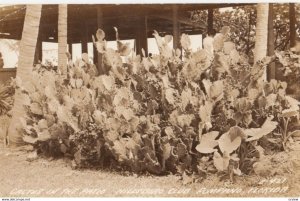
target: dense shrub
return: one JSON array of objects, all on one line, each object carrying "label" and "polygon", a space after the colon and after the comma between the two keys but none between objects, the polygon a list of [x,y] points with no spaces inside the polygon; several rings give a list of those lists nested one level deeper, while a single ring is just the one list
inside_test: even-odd
[{"label": "dense shrub", "polygon": [[[129,56],[128,46],[118,41],[118,51],[105,47],[104,32],[98,29],[95,42],[97,48],[103,55],[103,64],[108,74],[98,75],[95,66],[89,62],[86,56],[74,63],[69,63],[67,77],[53,70],[37,69],[32,73],[31,82],[25,85],[19,84],[22,88],[24,103],[28,116],[21,120],[24,130],[24,141],[35,145],[39,152],[54,156],[64,155],[73,159],[78,167],[114,165],[123,167],[136,172],[149,172],[154,174],[175,173],[197,173],[204,175],[210,172],[223,172],[230,175],[248,173],[254,163],[259,161],[259,157],[263,155],[264,144],[259,141],[267,136],[278,150],[285,148],[282,136],[275,135],[281,132],[282,119],[294,120],[299,113],[298,101],[285,95],[286,83],[273,80],[267,82],[262,79],[266,66],[273,58],[268,58],[252,66],[236,51],[234,44],[227,39],[228,29],[214,39],[214,55],[202,48],[195,52],[191,52],[189,36],[182,34],[181,45],[185,52],[184,57],[179,49],[173,50],[167,45],[173,37],[169,35],[162,37],[154,33],[161,54],[150,57],[137,55]],[[120,56],[125,56],[128,61],[124,65]]]},{"label": "dense shrub", "polygon": [[0,84],[0,116],[3,115],[7,114],[8,111],[11,110],[13,103],[14,87],[12,82],[11,82],[4,84]]},{"label": "dense shrub", "polygon": [[0,84],[0,140],[4,142],[6,144],[8,143],[7,132],[10,121],[10,115],[13,104],[13,98],[15,90],[14,82],[12,81],[10,81],[4,84]]},{"label": "dense shrub", "polygon": [[300,63],[299,52],[285,51],[279,51],[281,52],[276,52],[276,55],[278,59],[278,63],[277,67],[278,73],[279,74],[278,79],[286,81],[288,85],[287,89],[287,93],[298,99],[300,102],[300,87],[299,89],[300,83]]}]

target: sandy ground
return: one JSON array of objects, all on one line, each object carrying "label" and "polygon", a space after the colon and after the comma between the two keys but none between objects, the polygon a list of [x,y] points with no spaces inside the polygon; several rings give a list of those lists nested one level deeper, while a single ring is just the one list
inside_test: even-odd
[{"label": "sandy ground", "polygon": [[[246,197],[268,197],[272,196],[281,197],[299,197],[300,191],[300,179],[299,168],[296,172],[265,178],[254,175],[237,177],[236,183],[231,183],[227,181],[220,181],[218,177],[214,175],[210,176],[202,182],[189,183],[184,185],[179,176],[172,175],[166,176],[140,176],[132,174],[130,175],[119,172],[114,172],[107,170],[73,170],[68,162],[62,159],[56,160],[51,160],[42,158],[38,158],[32,161],[28,161],[28,156],[33,153],[23,148],[12,149],[4,147],[3,143],[0,144],[0,163],[1,167],[0,178],[1,183],[0,192],[0,197],[102,197],[153,197],[157,196],[162,197],[233,197],[241,196]],[[271,189],[280,189],[279,193],[273,193]]]}]

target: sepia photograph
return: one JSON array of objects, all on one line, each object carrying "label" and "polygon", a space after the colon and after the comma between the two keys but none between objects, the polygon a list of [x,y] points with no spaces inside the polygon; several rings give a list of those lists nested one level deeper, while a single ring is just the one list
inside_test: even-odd
[{"label": "sepia photograph", "polygon": [[116,198],[150,198],[154,199],[167,198],[213,198],[273,199],[299,201],[300,191],[300,2],[201,2],[95,2],[59,2],[42,1],[38,3],[6,1],[0,5],[0,197],[2,201],[23,201],[53,199],[58,200]]}]

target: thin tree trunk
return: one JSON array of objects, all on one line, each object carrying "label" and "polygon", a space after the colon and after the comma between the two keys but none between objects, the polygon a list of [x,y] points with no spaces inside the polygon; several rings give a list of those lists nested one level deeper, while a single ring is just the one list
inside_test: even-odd
[{"label": "thin tree trunk", "polygon": [[249,19],[248,32],[247,41],[247,45],[246,54],[248,55],[250,51],[250,39],[251,25],[252,11],[250,11]]},{"label": "thin tree trunk", "polygon": [[[275,44],[274,35],[273,18],[273,5],[271,2],[269,5],[268,28],[268,41],[267,46],[268,50],[267,55],[269,56],[273,56],[275,53]],[[275,79],[276,71],[275,66],[275,62],[271,62],[268,67],[267,74],[267,78],[268,80]]]},{"label": "thin tree trunk", "polygon": [[[26,83],[30,78],[31,73],[33,68],[34,58],[37,41],[40,23],[42,5],[38,4],[34,4],[30,5],[27,5],[22,37],[20,44],[20,52],[19,56],[17,72],[16,76],[22,80],[22,85],[26,87]],[[21,97],[21,90],[17,88],[15,95],[14,100],[14,105],[12,111],[12,117],[11,122],[9,126],[8,131],[9,143],[17,145],[22,144],[23,140],[22,139],[22,134],[20,131],[21,126],[20,121],[20,117],[24,116],[25,114],[24,108],[23,101]]]},{"label": "thin tree trunk", "polygon": [[58,24],[58,67],[62,74],[63,75],[65,75],[67,72],[67,66],[66,68],[67,62],[67,58],[66,54],[67,50],[67,5],[65,4],[59,4]]},{"label": "thin tree trunk", "polygon": [[[99,74],[102,75],[106,73],[106,72],[102,63],[103,63],[103,57],[102,53],[101,53],[97,51],[98,52],[97,55],[97,69]],[[102,9],[100,5],[98,5],[97,8],[97,27],[98,25],[97,29],[103,29],[103,14]]]},{"label": "thin tree trunk", "polygon": [[173,31],[173,48],[175,49],[180,48],[180,29],[179,25],[180,26],[178,22],[178,7],[177,5],[173,5],[172,8],[172,15]]},{"label": "thin tree trunk", "polygon": [[260,60],[261,60],[267,55],[267,51],[268,29],[268,21],[269,5],[264,3],[265,4],[261,3],[257,4],[257,15],[256,32],[256,36],[254,54],[254,61],[255,63]]},{"label": "thin tree trunk", "polygon": [[210,33],[213,31],[213,9],[209,8],[211,9],[208,9],[207,25],[207,32]]},{"label": "thin tree trunk", "polygon": [[290,47],[294,47],[296,43],[296,29],[295,24],[296,26],[295,8],[295,3],[290,3],[289,6],[289,10],[290,26]]}]

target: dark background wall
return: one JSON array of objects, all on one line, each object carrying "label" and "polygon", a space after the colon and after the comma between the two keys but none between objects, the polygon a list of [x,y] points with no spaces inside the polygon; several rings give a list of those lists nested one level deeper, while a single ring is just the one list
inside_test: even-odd
[{"label": "dark background wall", "polygon": [[0,70],[0,84],[4,84],[6,82],[11,79],[11,77],[15,78],[16,74],[16,69],[14,68],[3,68],[1,69]]}]

